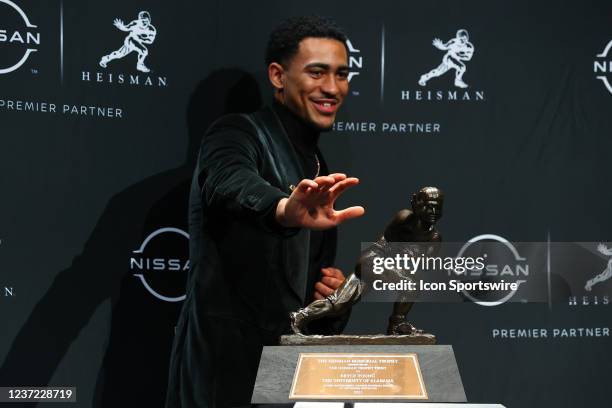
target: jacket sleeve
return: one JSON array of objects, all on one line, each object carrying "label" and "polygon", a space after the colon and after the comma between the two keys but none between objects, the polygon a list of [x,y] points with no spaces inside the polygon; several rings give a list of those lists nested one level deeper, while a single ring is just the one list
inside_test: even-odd
[{"label": "jacket sleeve", "polygon": [[239,217],[251,218],[255,223],[267,231],[287,235],[294,235],[300,229],[282,227],[275,219],[276,206],[281,198],[288,197],[287,193],[272,185],[260,175],[261,162],[263,154],[261,145],[256,142],[254,136],[241,129],[226,126],[212,128],[204,137],[200,150],[196,172],[203,202],[208,207],[215,211],[224,211]]}]

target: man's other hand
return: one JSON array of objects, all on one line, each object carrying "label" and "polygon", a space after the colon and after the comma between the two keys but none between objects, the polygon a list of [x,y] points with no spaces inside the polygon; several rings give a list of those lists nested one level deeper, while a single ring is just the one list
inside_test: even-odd
[{"label": "man's other hand", "polygon": [[276,220],[285,227],[303,227],[318,230],[322,230],[334,227],[347,220],[361,216],[366,212],[362,206],[351,207],[338,211],[334,209],[335,200],[347,189],[358,184],[359,180],[353,177],[348,177],[344,174],[335,173],[328,176],[320,176],[313,180],[307,179],[302,180],[294,189],[290,197],[281,199],[276,207]]},{"label": "man's other hand", "polygon": [[345,278],[341,270],[331,267],[323,268],[322,267],[321,272],[322,276],[320,281],[315,284],[315,290],[314,297],[316,300],[320,300],[330,295],[344,282]]}]

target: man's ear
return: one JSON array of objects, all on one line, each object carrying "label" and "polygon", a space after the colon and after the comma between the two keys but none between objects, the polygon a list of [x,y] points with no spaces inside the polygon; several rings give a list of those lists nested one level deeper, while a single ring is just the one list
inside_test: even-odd
[{"label": "man's ear", "polygon": [[269,79],[275,90],[280,91],[284,89],[284,78],[285,74],[283,66],[280,64],[275,62],[271,62],[268,67],[268,71]]}]

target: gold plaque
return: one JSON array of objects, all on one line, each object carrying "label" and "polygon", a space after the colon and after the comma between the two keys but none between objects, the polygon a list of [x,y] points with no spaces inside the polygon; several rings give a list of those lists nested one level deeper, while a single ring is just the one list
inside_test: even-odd
[{"label": "gold plaque", "polygon": [[300,353],[294,376],[289,399],[428,399],[416,353],[404,353],[400,354],[386,353]]}]

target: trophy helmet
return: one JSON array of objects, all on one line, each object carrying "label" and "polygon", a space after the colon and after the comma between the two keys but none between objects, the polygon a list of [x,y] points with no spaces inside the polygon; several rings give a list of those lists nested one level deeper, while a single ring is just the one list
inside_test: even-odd
[{"label": "trophy helmet", "polygon": [[417,201],[434,200],[443,201],[444,197],[443,192],[439,188],[430,186],[426,186],[421,188],[417,193],[413,195],[413,201]]},{"label": "trophy helmet", "polygon": [[141,20],[145,20],[145,19],[151,22],[151,17],[149,12],[147,11],[142,11],[138,13],[138,18]]},{"label": "trophy helmet", "polygon": [[456,34],[456,38],[462,38],[466,41],[470,40],[469,39],[469,35],[467,31],[468,30],[463,29],[459,29]]},{"label": "trophy helmet", "polygon": [[412,208],[416,215],[430,224],[435,224],[442,216],[442,212],[444,199],[444,195],[442,191],[436,187],[427,186],[422,188],[412,196]]}]

